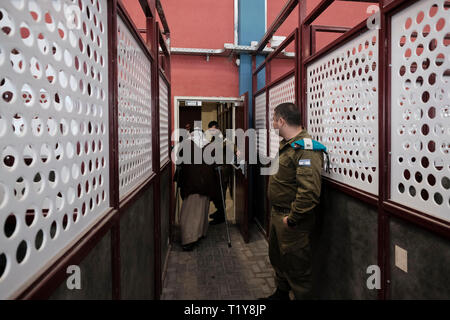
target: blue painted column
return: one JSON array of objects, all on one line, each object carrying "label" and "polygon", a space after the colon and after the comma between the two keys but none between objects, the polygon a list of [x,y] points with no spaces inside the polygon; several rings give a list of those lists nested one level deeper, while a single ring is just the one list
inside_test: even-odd
[{"label": "blue painted column", "polygon": [[[239,0],[238,41],[238,45],[251,45],[251,41],[258,41],[265,35],[265,18],[266,14],[265,9],[265,0]],[[239,79],[239,90],[240,96],[246,92],[249,92],[249,120],[250,124],[253,124],[252,104],[252,60],[251,55],[245,54],[240,54]],[[262,84],[264,87],[265,75],[263,70],[258,76],[258,87]],[[257,67],[264,59],[264,56],[256,56],[256,63]]]},{"label": "blue painted column", "polygon": [[[265,35],[265,0],[239,0],[238,11],[239,9],[238,32],[238,45],[251,45],[251,41],[258,41]],[[253,127],[252,96],[252,57],[248,54],[240,54],[239,79],[239,93],[241,95],[248,91],[248,102],[249,112],[248,116],[249,122],[249,127]],[[254,187],[255,168],[251,164],[249,172],[249,184],[248,207],[250,219],[254,216],[254,200],[255,196]],[[265,80],[265,72],[263,71],[258,74],[257,82],[259,87],[264,86]],[[264,56],[256,56],[256,67],[264,60]]]}]

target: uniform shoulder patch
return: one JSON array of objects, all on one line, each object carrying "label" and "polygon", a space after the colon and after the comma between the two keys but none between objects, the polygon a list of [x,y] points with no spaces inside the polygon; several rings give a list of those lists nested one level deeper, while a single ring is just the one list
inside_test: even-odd
[{"label": "uniform shoulder patch", "polygon": [[298,163],[299,166],[311,166],[311,159],[300,159]]}]

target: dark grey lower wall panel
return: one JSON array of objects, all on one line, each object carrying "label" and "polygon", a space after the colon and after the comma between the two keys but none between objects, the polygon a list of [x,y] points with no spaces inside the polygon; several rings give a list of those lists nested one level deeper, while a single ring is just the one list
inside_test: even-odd
[{"label": "dark grey lower wall panel", "polygon": [[154,251],[155,253],[154,241],[153,186],[150,186],[127,210],[120,219],[120,244],[121,266],[121,299],[154,299]]},{"label": "dark grey lower wall panel", "polygon": [[377,264],[377,209],[334,189],[323,185],[321,204],[317,211],[317,227],[313,237],[314,259],[313,263],[314,281],[314,297],[320,299],[377,299],[377,290],[368,290],[366,283],[369,276],[366,272],[368,266]]},{"label": "dark grey lower wall panel", "polygon": [[161,220],[161,270],[163,270],[167,255],[169,247],[169,239],[170,217],[170,186],[171,182],[170,169],[167,167],[161,176],[161,192],[160,196]]},{"label": "dark grey lower wall panel", "polygon": [[60,286],[50,297],[51,300],[67,300],[71,299],[80,300],[96,300],[100,299],[104,300],[108,299],[112,299],[112,281],[111,258],[111,233],[107,232],[106,234],[79,265],[81,277],[81,289],[77,289],[69,290],[65,280]]},{"label": "dark grey lower wall panel", "polygon": [[[391,299],[450,299],[450,241],[434,234],[426,230],[396,218],[391,218],[390,223],[390,254],[391,276]],[[407,273],[395,266],[395,245],[399,246],[407,251]]]},{"label": "dark grey lower wall panel", "polygon": [[266,207],[267,189],[266,187],[268,176],[260,174],[261,167],[259,165],[255,167],[256,174],[255,177],[255,184],[253,188],[255,201],[254,201],[254,209],[253,216],[264,229],[266,229],[266,224],[269,223],[266,218],[266,214],[267,210]]}]

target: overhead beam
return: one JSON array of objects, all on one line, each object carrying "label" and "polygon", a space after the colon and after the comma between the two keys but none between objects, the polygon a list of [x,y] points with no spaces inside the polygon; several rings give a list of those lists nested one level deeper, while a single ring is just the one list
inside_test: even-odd
[{"label": "overhead beam", "polygon": [[170,35],[170,30],[165,16],[164,11],[161,4],[160,0],[156,0],[156,9],[157,11],[164,29],[163,32],[164,35]]},{"label": "overhead beam", "polygon": [[285,5],[280,13],[265,34],[258,44],[257,47],[256,52],[258,53],[263,50],[266,45],[272,37],[273,35],[287,18],[297,5],[299,1],[307,1],[305,0],[289,0]]},{"label": "overhead beam", "polygon": [[334,1],[335,0],[322,0],[305,19],[304,22],[305,25],[309,25],[317,19]]}]

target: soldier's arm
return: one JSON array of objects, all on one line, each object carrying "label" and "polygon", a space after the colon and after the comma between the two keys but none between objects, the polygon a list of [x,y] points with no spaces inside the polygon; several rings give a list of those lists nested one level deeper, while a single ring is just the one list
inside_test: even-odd
[{"label": "soldier's arm", "polygon": [[322,160],[321,162],[322,152],[303,150],[300,153],[299,151],[294,159],[296,163],[296,180],[297,190],[295,199],[291,205],[291,212],[289,216],[289,220],[299,223],[303,217],[304,214],[310,211],[319,203],[321,184]]}]

